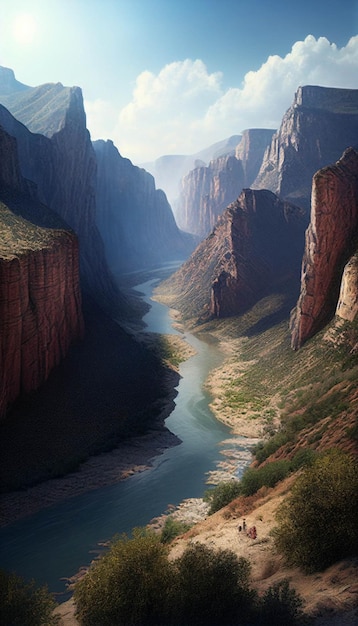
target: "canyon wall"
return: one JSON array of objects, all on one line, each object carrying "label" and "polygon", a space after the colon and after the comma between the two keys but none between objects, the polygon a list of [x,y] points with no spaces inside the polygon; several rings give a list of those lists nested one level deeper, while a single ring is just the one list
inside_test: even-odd
[{"label": "canyon wall", "polygon": [[271,143],[264,156],[261,168],[251,187],[258,189],[266,188],[280,196],[309,209],[310,204],[312,177],[318,170],[338,160],[345,149],[351,146],[358,147],[358,90],[320,87],[316,86],[302,86],[297,90],[293,103],[284,116],[279,130],[274,135]]},{"label": "canyon wall", "polygon": [[130,160],[122,157],[112,142],[99,140],[93,143],[97,161],[97,183],[96,187],[97,209],[97,223],[105,244],[106,255],[110,265],[117,272],[129,271],[160,264],[164,262],[186,258],[193,249],[194,241],[191,236],[180,231],[176,223],[170,206],[163,191],[156,188],[153,176],[141,168],[134,166]]},{"label": "canyon wall", "polygon": [[305,250],[302,264],[300,297],[291,318],[292,348],[298,349],[311,337],[325,326],[332,318],[337,310],[338,314],[348,319],[355,315],[357,295],[357,264],[355,256],[358,248],[358,152],[350,147],[337,162],[318,171],[313,178],[311,218],[306,234]]},{"label": "canyon wall", "polygon": [[178,222],[183,229],[196,235],[202,239],[210,233],[218,218],[227,206],[237,198],[243,188],[250,187],[259,170],[265,150],[270,142],[274,131],[263,129],[250,129],[244,131],[240,141],[237,145],[233,154],[224,155],[211,161],[208,166],[199,165],[188,173],[181,181],[181,191],[176,210]]},{"label": "canyon wall", "polygon": [[[8,407],[21,393],[35,390],[47,379],[52,369],[65,357],[72,342],[82,337],[84,329],[81,307],[81,297],[79,281],[79,254],[77,237],[70,229],[42,227],[32,223],[16,213],[21,212],[21,206],[25,205],[27,213],[31,211],[43,217],[48,209],[33,198],[34,189],[32,184],[22,178],[17,157],[16,140],[0,128],[0,354],[0,417],[4,416]],[[50,211],[49,222],[54,218]]]},{"label": "canyon wall", "polygon": [[238,199],[227,208],[217,222],[211,234],[201,242],[192,255],[175,274],[161,284],[160,293],[170,294],[174,308],[178,308],[187,317],[196,317],[201,319],[241,314],[262,297],[275,289],[280,290],[283,284],[294,281],[298,283],[304,239],[304,233],[306,221],[303,210],[281,200],[271,192],[265,190],[255,191],[244,189]]},{"label": "canyon wall", "polygon": [[101,303],[110,308],[119,306],[121,299],[106,262],[103,243],[96,224],[96,201],[95,196],[96,174],[96,159],[86,124],[81,90],[77,87],[67,88],[58,83],[45,85],[4,94],[0,84],[0,102],[5,106],[0,106],[0,123],[6,131],[17,139],[20,168],[23,177],[35,183],[39,200],[61,216],[79,237],[80,247],[82,287]]}]

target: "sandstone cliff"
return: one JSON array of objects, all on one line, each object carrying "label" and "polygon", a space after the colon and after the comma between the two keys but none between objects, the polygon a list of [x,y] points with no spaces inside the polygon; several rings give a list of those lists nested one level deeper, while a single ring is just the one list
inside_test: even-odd
[{"label": "sandstone cliff", "polygon": [[335,313],[339,299],[342,277],[345,276],[337,312],[342,316],[349,319],[355,316],[357,295],[356,259],[354,256],[358,247],[358,152],[351,148],[346,150],[340,160],[334,165],[328,166],[318,171],[313,178],[312,195],[311,222],[306,232],[306,241],[302,267],[300,296],[291,318],[292,348],[299,349],[304,342],[324,327]]},{"label": "sandstone cliff", "polygon": [[5,105],[0,108],[0,123],[10,135],[17,139],[20,168],[23,177],[35,183],[37,188],[37,198],[60,215],[79,237],[80,245],[82,286],[94,297],[102,303],[112,307],[120,301],[118,291],[109,272],[105,257],[103,243],[96,224],[96,201],[95,196],[96,174],[96,160],[86,123],[81,90],[77,87],[67,88],[58,83],[23,89],[3,94],[4,88],[0,83],[0,102]]},{"label": "sandstone cliff", "polygon": [[283,198],[289,199],[303,207],[309,208],[312,178],[315,172],[338,159],[348,146],[358,147],[358,90],[320,87],[316,86],[304,86],[297,90],[293,103],[284,116],[280,128],[273,137],[271,143],[264,156],[261,168],[251,187],[258,189],[269,189]]},{"label": "sandstone cliff", "polygon": [[211,161],[208,166],[202,165],[190,171],[183,179],[181,183],[181,192],[176,209],[178,222],[182,228],[202,238],[208,235],[214,227],[217,219],[226,207],[237,198],[243,188],[251,185],[259,170],[265,150],[272,138],[273,130],[259,129],[251,129],[244,132],[235,150],[235,154],[225,155]]},{"label": "sandstone cliff", "polygon": [[[48,377],[52,369],[65,357],[72,342],[83,336],[83,324],[79,278],[79,263],[78,240],[74,233],[62,226],[61,221],[31,196],[34,190],[32,185],[21,176],[16,149],[16,140],[0,128],[0,297],[0,418],[4,415],[9,405],[23,392],[29,392],[39,387]],[[30,222],[19,215],[22,206],[28,214],[37,214],[37,220],[52,222],[63,228],[45,228]]]},{"label": "sandstone cliff", "polygon": [[180,231],[177,226],[170,206],[163,191],[156,189],[153,176],[144,170],[133,165],[130,160],[122,157],[112,142],[99,140],[93,143],[98,165],[96,194],[97,202],[97,223],[105,244],[106,255],[110,265],[118,272],[153,266],[164,262],[185,259],[194,247],[193,237]]},{"label": "sandstone cliff", "polygon": [[186,263],[171,277],[160,285],[159,292],[169,295],[173,306],[181,311],[188,317],[222,317],[242,313],[264,295],[275,289],[280,290],[286,281],[299,281],[299,271],[302,255],[305,223],[304,212],[291,204],[282,201],[269,191],[253,191],[245,188],[236,201],[227,208],[219,219],[212,233],[199,245]]}]

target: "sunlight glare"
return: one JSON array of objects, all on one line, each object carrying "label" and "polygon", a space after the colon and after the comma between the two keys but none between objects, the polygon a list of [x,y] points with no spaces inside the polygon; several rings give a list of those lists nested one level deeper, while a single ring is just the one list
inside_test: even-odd
[{"label": "sunlight glare", "polygon": [[13,26],[13,34],[16,41],[21,44],[29,44],[33,42],[36,34],[37,28],[37,24],[35,18],[31,14],[23,13],[17,16],[14,21]]}]

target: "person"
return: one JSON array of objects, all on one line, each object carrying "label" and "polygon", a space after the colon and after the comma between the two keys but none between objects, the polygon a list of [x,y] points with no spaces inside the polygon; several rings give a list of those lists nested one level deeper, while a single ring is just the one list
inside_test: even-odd
[{"label": "person", "polygon": [[240,524],[238,527],[238,531],[241,532],[242,528]]},{"label": "person", "polygon": [[244,517],[243,519],[243,531],[247,530],[246,529],[246,521]]}]

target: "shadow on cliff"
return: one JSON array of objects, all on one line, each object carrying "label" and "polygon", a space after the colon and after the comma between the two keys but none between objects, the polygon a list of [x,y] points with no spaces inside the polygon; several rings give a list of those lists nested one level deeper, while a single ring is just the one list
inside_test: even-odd
[{"label": "shadow on cliff", "polygon": [[163,410],[168,415],[172,409],[176,392],[174,388],[178,383],[178,375],[164,366],[152,352],[138,342],[101,311],[93,301],[86,298],[84,302],[84,312],[86,333],[84,340],[73,345],[66,359],[52,371],[48,380],[40,389],[18,399],[0,425],[0,454],[2,461],[2,470],[0,480],[0,491],[6,491],[25,487],[55,476],[63,475],[78,468],[79,464],[89,456],[112,449],[121,441],[152,428],[163,429]]}]

